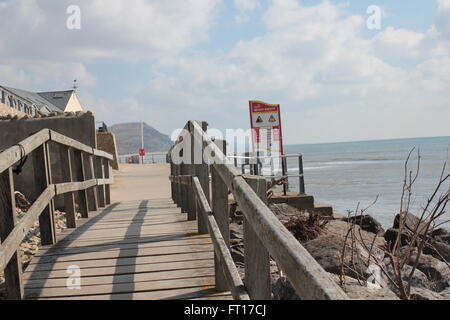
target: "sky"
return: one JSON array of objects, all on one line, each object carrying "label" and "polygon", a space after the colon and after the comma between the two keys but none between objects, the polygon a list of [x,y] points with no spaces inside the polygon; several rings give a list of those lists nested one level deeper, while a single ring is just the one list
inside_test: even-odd
[{"label": "sky", "polygon": [[[281,105],[284,137],[286,144],[439,136],[450,136],[450,0],[369,0],[325,1],[317,0],[0,0],[0,84],[35,91],[67,90],[76,78],[79,84],[78,94],[83,105],[95,113],[97,120],[109,124],[144,121],[169,136],[176,128],[182,128],[188,119],[206,120],[213,129],[249,128],[248,101],[256,99]],[[80,8],[80,28],[67,28],[67,21],[74,16],[66,11],[71,4]],[[366,12],[371,5],[380,9],[380,28],[368,28],[373,12]]]}]

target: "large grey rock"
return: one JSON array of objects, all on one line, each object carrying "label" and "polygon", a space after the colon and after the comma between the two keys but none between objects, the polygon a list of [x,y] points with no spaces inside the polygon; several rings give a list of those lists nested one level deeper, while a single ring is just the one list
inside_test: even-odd
[{"label": "large grey rock", "polygon": [[370,275],[367,272],[368,266],[366,258],[368,253],[359,245],[355,244],[353,248],[347,244],[345,251],[343,250],[344,246],[344,238],[334,235],[329,235],[327,236],[323,236],[303,244],[306,249],[325,270],[334,274],[341,274],[342,266],[344,274],[353,277],[363,276],[366,277]]},{"label": "large grey rock", "polygon": [[[360,229],[360,227],[344,221],[332,220],[327,223],[321,236],[313,240],[307,242],[303,245],[325,270],[334,274],[341,274],[342,266],[342,256],[344,253],[344,274],[353,277],[367,277],[371,274],[367,272],[368,266],[376,261],[382,261],[384,257],[384,252],[381,248],[385,245],[384,239],[372,233]],[[348,235],[349,228],[353,228],[353,237]],[[343,250],[345,242],[345,251]]]},{"label": "large grey rock", "polygon": [[[399,231],[400,230],[393,228],[389,228],[384,234],[384,238],[388,245],[391,250],[393,249],[396,243],[398,237]],[[409,244],[412,238],[412,233],[404,228],[400,236],[400,246],[405,246]]]},{"label": "large grey rock", "polygon": [[296,294],[295,290],[289,280],[285,277],[281,277],[277,279],[272,281],[272,286],[273,300],[300,300],[299,296]]},{"label": "large grey rock", "polygon": [[[383,237],[367,231],[361,229],[358,225],[354,225],[350,223],[343,221],[336,220],[332,220],[327,223],[324,228],[324,235],[332,235],[339,236],[345,238],[347,235],[350,227],[353,227],[355,237],[358,242],[363,242],[367,248],[372,247],[372,243],[374,244],[374,248],[378,249],[384,247],[386,243]],[[376,253],[380,254],[379,249]],[[348,240],[351,238],[349,236]]]},{"label": "large grey rock", "polygon": [[446,229],[442,228],[437,228],[439,229],[436,229],[431,232],[431,236],[434,238],[435,237],[443,236],[447,236],[450,235],[450,231],[449,233]]},{"label": "large grey rock", "polygon": [[439,293],[445,301],[446,300],[450,300],[450,287],[447,288]]},{"label": "large grey rock", "polygon": [[[427,289],[431,289],[431,284],[426,275],[420,270],[416,269],[413,274],[411,278],[411,287]],[[410,274],[413,268],[409,265],[405,265],[401,272],[401,276],[404,288],[407,288]],[[397,281],[395,274],[391,265],[386,266],[386,270],[392,280]],[[387,281],[389,288],[393,291],[398,294],[399,292],[395,285],[391,281]]]},{"label": "large grey rock", "polygon": [[[365,283],[361,283],[356,279],[349,277],[345,276],[343,289],[346,293],[350,299],[357,300],[399,300],[398,296],[388,288],[384,287],[377,289],[373,288],[369,288]],[[329,274],[338,285],[341,285],[340,277],[337,275]]]},{"label": "large grey rock", "polygon": [[411,290],[410,294],[412,300],[444,300],[444,297],[440,294],[432,291],[428,289],[422,288],[412,287]]},{"label": "large grey rock", "polygon": [[447,244],[443,242],[438,241],[434,241],[429,245],[425,246],[424,250],[424,253],[429,254],[438,259],[445,262],[450,263],[450,245]]},{"label": "large grey rock", "polygon": [[[424,273],[432,283],[432,288],[436,291],[440,291],[447,287],[448,278],[450,274],[450,270],[449,266],[445,263],[437,259],[430,255],[427,255],[422,253],[419,258],[417,265],[417,269],[418,269]],[[410,256],[408,262],[409,266],[414,266],[416,262],[418,254],[416,250]]]},{"label": "large grey rock", "polygon": [[358,225],[362,230],[373,233],[378,234],[382,234],[385,232],[382,226],[376,219],[369,215],[358,215],[360,216],[355,216],[348,218],[348,217],[341,219],[343,221],[352,223]]},{"label": "large grey rock", "polygon": [[[420,221],[420,218],[410,213],[405,213],[405,227],[410,231],[414,232],[416,229],[421,231],[421,233],[425,231],[425,223]],[[399,229],[400,225],[400,214],[397,214],[394,220],[393,228],[395,229]]]}]

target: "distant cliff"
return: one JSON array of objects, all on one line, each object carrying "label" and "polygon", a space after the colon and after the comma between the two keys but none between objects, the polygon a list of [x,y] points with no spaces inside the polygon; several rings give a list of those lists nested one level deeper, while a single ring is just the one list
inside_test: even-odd
[{"label": "distant cliff", "polygon": [[[138,153],[139,148],[141,148],[141,123],[123,123],[121,124],[117,124],[109,127],[109,130],[115,134],[116,136],[119,152],[119,154],[133,154]],[[147,152],[164,152],[169,150],[172,145],[172,141],[170,140],[169,136],[161,133],[152,127],[145,123],[144,126],[144,145]]]}]

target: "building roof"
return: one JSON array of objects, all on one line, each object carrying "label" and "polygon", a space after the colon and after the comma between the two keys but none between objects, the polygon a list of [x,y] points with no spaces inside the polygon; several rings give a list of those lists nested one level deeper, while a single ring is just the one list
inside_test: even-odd
[{"label": "building roof", "polygon": [[51,112],[61,112],[61,109],[60,109],[49,101],[44,98],[38,94],[36,93],[20,89],[2,86],[3,88],[20,97],[29,101],[35,105],[38,110],[45,108],[49,110]]},{"label": "building roof", "polygon": [[63,111],[64,112],[71,96],[72,96],[74,90],[69,90],[67,91],[43,92],[38,93],[38,95],[48,101],[59,109],[59,111]]}]

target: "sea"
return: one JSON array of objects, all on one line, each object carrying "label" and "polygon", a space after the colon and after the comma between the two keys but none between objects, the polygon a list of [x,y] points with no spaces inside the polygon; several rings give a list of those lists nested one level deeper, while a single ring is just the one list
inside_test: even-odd
[{"label": "sea", "polygon": [[[435,137],[431,138],[400,139],[354,142],[293,145],[285,146],[285,154],[295,154],[299,153],[303,155],[304,176],[306,189],[306,193],[314,196],[316,202],[331,205],[336,213],[347,215],[349,211],[354,213],[357,208],[366,208],[376,201],[365,213],[373,216],[386,228],[391,227],[395,216],[400,211],[400,203],[405,173],[405,162],[410,152],[415,148],[409,161],[408,170],[414,173],[417,169],[418,163],[418,152],[420,152],[420,166],[418,178],[412,189],[411,213],[420,214],[424,205],[435,189],[446,163],[445,174],[450,173],[450,137]],[[292,158],[288,160],[289,173],[294,174],[298,172],[298,159]],[[291,190],[298,190],[298,179],[293,177],[290,181]],[[441,192],[446,192],[450,187],[448,182],[441,187]],[[450,214],[446,214],[446,218],[440,221],[450,219]]]}]

